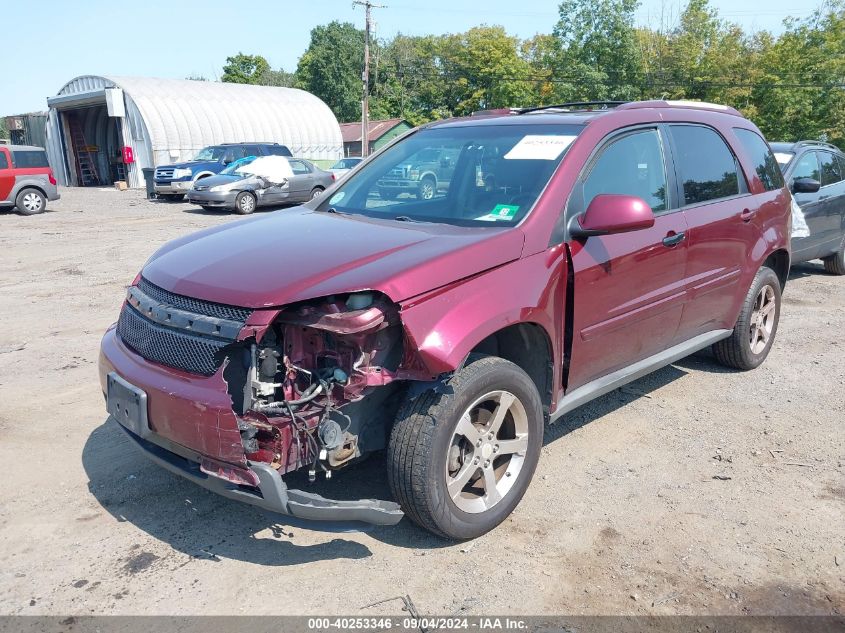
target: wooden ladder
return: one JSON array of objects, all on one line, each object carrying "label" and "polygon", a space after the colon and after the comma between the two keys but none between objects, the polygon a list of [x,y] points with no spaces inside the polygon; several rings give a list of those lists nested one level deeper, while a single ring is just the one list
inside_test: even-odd
[{"label": "wooden ladder", "polygon": [[71,142],[76,160],[77,172],[79,176],[81,186],[95,186],[100,184],[100,180],[98,174],[96,166],[96,152],[92,152],[88,150],[88,145],[86,144],[82,127],[78,119],[74,117],[69,117],[68,120]]}]

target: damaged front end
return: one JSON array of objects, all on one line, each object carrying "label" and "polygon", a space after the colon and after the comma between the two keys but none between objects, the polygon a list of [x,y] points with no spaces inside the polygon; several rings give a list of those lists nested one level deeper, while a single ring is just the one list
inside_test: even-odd
[{"label": "damaged front end", "polygon": [[330,479],[332,472],[354,462],[365,454],[385,447],[389,428],[404,392],[401,379],[410,376],[403,368],[403,333],[396,305],[377,292],[360,292],[296,304],[283,309],[257,341],[254,336],[230,346],[225,350],[224,375],[237,419],[246,458],[250,461],[268,464],[282,475],[305,467],[312,482],[320,472]]},{"label": "damaged front end", "polygon": [[289,489],[282,476],[302,469],[313,483],[319,473],[329,480],[333,473],[386,446],[389,431],[410,381],[425,375],[406,342],[398,306],[378,292],[359,292],[297,303],[279,309],[209,316],[217,304],[183,299],[141,280],[130,289],[118,326],[109,330],[103,340],[100,363],[101,378],[109,412],[144,452],[161,466],[222,495],[278,512],[309,519],[361,521],[385,525],[396,524],[403,515],[397,503],[372,499],[332,500],[303,490]]}]

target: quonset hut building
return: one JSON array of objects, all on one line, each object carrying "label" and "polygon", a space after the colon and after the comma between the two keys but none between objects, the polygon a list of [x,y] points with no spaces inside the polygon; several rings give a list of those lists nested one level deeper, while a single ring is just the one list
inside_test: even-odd
[{"label": "quonset hut building", "polygon": [[316,96],[299,89],[201,81],[128,77],[113,77],[86,75],[75,78],[63,86],[56,96],[48,98],[47,150],[50,163],[60,184],[72,186],[105,185],[124,179],[131,188],[144,187],[143,168],[191,159],[204,146],[230,142],[276,142],[288,146],[294,156],[316,160],[337,160],[343,156],[343,143],[338,121],[327,105]]}]

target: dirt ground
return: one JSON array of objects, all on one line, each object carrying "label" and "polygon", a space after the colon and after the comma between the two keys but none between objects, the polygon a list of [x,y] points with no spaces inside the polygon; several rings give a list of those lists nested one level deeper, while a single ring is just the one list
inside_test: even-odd
[{"label": "dirt ground", "polygon": [[[29,218],[0,213],[0,463],[4,464],[0,497],[0,614],[398,614],[402,605],[395,599],[370,608],[369,604],[407,593],[421,614],[828,614],[845,612],[845,279],[825,275],[818,263],[794,268],[787,288],[777,340],[768,361],[756,371],[741,374],[719,367],[705,353],[690,357],[577,410],[548,430],[535,480],[515,513],[498,529],[471,543],[447,544],[405,521],[395,527],[353,531],[302,524],[207,493],[149,463],[107,419],[95,369],[101,333],[116,319],[126,285],[162,242],[203,227],[237,219],[233,215],[200,213],[188,204],[148,202],[136,191],[65,189],[49,213]],[[381,459],[373,459],[319,487],[324,494],[389,497]]]}]

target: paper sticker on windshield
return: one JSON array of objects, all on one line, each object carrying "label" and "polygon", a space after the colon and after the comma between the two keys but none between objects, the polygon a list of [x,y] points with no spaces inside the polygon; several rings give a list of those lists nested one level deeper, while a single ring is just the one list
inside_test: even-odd
[{"label": "paper sticker on windshield", "polygon": [[508,160],[556,160],[571,143],[577,138],[573,135],[526,135],[503,157]]},{"label": "paper sticker on windshield", "polygon": [[342,191],[336,194],[329,200],[329,204],[336,204],[342,201],[345,197],[346,193]]},{"label": "paper sticker on windshield", "polygon": [[482,216],[475,218],[476,220],[485,221],[509,221],[514,218],[520,207],[516,205],[507,205],[499,204],[491,212]]}]

